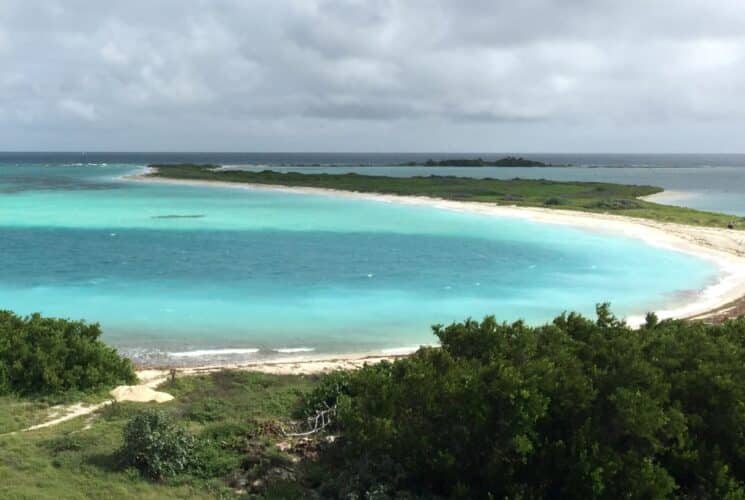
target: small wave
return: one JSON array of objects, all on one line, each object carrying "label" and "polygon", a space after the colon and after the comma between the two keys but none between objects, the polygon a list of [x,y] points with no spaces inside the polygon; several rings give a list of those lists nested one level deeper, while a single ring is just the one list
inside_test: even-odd
[{"label": "small wave", "polygon": [[272,351],[279,353],[284,353],[282,354],[291,353],[311,352],[315,351],[315,348],[301,347],[297,347],[299,348],[284,348],[272,349]]},{"label": "small wave", "polygon": [[103,163],[93,162],[89,162],[85,163],[81,162],[75,162],[71,163],[63,163],[58,166],[65,167],[107,167],[109,163],[101,162]]},{"label": "small wave", "polygon": [[138,166],[134,169],[124,174],[124,177],[131,176],[146,176],[154,173],[156,169],[149,166]]},{"label": "small wave", "polygon": [[253,354],[259,352],[259,349],[249,348],[247,349],[210,349],[176,352],[169,352],[168,355],[174,357],[181,357],[188,358],[192,357],[213,356],[227,355],[248,354]]}]

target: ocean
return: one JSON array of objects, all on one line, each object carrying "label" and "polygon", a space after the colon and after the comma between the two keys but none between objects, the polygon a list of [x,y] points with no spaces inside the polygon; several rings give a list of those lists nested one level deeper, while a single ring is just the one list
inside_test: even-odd
[{"label": "ocean", "polygon": [[631,239],[558,226],[377,201],[259,190],[149,184],[121,178],[155,162],[212,162],[244,168],[300,169],[306,171],[357,171],[391,175],[457,174],[478,177],[573,179],[649,184],[690,193],[681,204],[744,215],[745,155],[628,157],[611,155],[565,156],[523,155],[544,161],[576,165],[570,168],[508,169],[437,169],[394,166],[398,163],[459,156],[497,157],[502,155],[259,154],[1,153],[0,158],[0,252],[4,268],[0,278],[0,307],[25,314],[34,312],[101,323],[105,340],[141,364],[196,364],[330,353],[377,352],[436,343],[429,326],[492,314],[504,321],[543,322],[568,309],[591,314],[597,302],[610,301],[618,315],[639,314],[683,300],[717,279],[717,270],[711,263],[684,254],[652,247]]}]

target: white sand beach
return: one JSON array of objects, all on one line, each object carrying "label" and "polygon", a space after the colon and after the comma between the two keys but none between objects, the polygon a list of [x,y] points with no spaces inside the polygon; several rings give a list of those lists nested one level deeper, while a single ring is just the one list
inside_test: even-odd
[{"label": "white sand beach", "polygon": [[687,192],[688,191],[664,190],[664,191],[646,196],[639,197],[639,199],[655,203],[676,205],[679,202],[698,197],[697,193]]},{"label": "white sand beach", "polygon": [[[715,264],[720,270],[718,280],[692,297],[688,297],[669,304],[665,309],[654,312],[661,318],[685,318],[699,316],[728,304],[745,296],[745,231],[684,225],[616,215],[534,207],[502,206],[485,203],[455,201],[435,198],[354,192],[317,188],[210,181],[169,179],[132,175],[124,179],[145,182],[270,191],[305,194],[325,195],[412,205],[425,205],[433,208],[500,217],[519,218],[541,223],[565,225],[599,233],[612,234],[638,239],[652,246],[685,253],[707,260]],[[625,318],[632,325],[639,325],[644,319],[640,315]]]}]

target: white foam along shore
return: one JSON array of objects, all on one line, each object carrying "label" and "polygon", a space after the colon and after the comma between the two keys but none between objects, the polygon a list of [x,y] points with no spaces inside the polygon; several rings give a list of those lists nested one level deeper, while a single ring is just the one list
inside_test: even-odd
[{"label": "white foam along shore", "polygon": [[[270,191],[304,194],[325,195],[408,205],[427,206],[439,209],[500,217],[525,219],[533,222],[564,225],[600,233],[623,236],[636,239],[656,247],[688,254],[714,263],[720,271],[717,281],[691,297],[673,300],[665,309],[654,312],[662,319],[695,317],[719,308],[745,296],[745,231],[693,226],[616,215],[547,208],[492,205],[488,203],[457,201],[426,197],[357,192],[320,188],[178,179],[170,179],[140,175],[130,175],[124,179],[156,183]],[[640,325],[643,321],[643,311],[639,314],[625,319],[632,325]]]}]

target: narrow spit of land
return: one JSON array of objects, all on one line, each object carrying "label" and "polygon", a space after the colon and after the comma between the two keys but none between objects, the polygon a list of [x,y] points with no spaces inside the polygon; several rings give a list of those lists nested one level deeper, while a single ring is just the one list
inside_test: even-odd
[{"label": "narrow spit of land", "polygon": [[292,172],[223,170],[216,165],[174,164],[170,165],[152,165],[148,177],[181,180],[204,181],[328,189],[354,192],[426,197],[457,201],[487,203],[504,206],[538,207],[596,213],[607,213],[638,218],[689,225],[736,229],[745,229],[745,217],[659,204],[641,198],[662,192],[662,188],[651,186],[588,182],[573,182],[520,179],[504,180],[432,175],[402,178],[351,173],[337,174],[311,174]]}]

